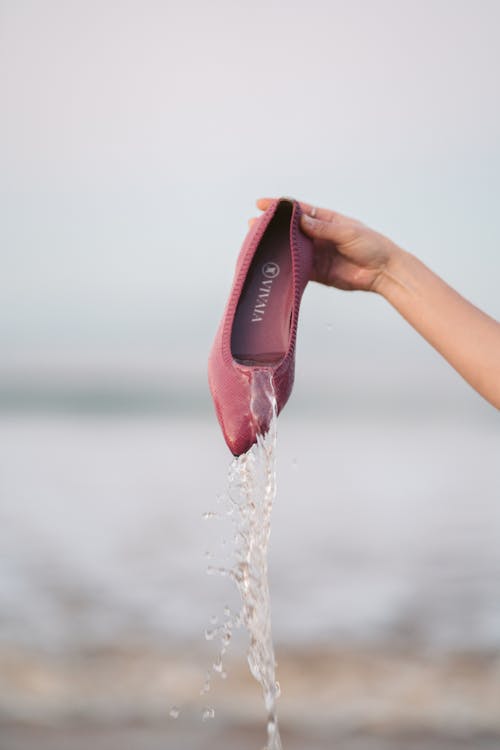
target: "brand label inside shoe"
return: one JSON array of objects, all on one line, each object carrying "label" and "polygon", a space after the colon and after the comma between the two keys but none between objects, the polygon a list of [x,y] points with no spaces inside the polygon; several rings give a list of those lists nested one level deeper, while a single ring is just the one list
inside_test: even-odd
[{"label": "brand label inside shoe", "polygon": [[262,271],[263,279],[260,284],[257,296],[257,299],[253,309],[251,321],[252,323],[259,322],[263,320],[266,307],[268,303],[272,287],[273,281],[280,273],[280,268],[277,263],[270,261],[262,265]]}]

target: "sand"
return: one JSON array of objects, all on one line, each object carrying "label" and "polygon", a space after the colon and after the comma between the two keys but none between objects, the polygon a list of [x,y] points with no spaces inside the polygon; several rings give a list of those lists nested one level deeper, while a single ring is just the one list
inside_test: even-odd
[{"label": "sand", "polygon": [[[264,743],[265,718],[259,687],[250,675],[241,653],[232,655],[226,680],[215,679],[210,694],[200,697],[205,655],[195,652],[162,653],[156,650],[121,648],[68,657],[7,652],[0,654],[0,750],[122,750],[202,750],[260,750]],[[434,656],[418,653],[320,649],[314,651],[281,650],[278,656],[278,675],[283,689],[278,708],[285,750],[305,748],[348,750],[442,750],[461,748],[496,750],[500,747],[500,655],[453,654]],[[200,716],[204,706],[215,707],[215,719],[203,723]],[[177,720],[169,718],[169,708],[175,703],[181,710]]]},{"label": "sand", "polygon": [[[264,734],[261,727],[234,725],[208,730],[203,726],[175,729],[164,727],[134,726],[121,725],[117,726],[57,727],[44,727],[0,726],[2,750],[96,750],[259,750],[263,747]],[[283,726],[282,737],[285,750],[462,750],[499,750],[500,735],[475,734],[461,735],[447,735],[425,732],[400,732],[391,734],[358,732],[349,734],[342,733],[335,729],[321,728],[305,732],[291,731]]]}]

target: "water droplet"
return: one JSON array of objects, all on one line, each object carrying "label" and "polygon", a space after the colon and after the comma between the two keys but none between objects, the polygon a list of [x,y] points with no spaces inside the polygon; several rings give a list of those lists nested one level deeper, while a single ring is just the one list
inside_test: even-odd
[{"label": "water droplet", "polygon": [[203,710],[202,715],[202,721],[206,721],[215,717],[215,712],[214,708],[207,707]]},{"label": "water droplet", "polygon": [[279,681],[276,681],[275,684],[275,697],[276,699],[280,697],[281,695],[281,687]]},{"label": "water droplet", "polygon": [[213,557],[213,553],[210,550],[206,550],[204,554],[205,558],[209,559]]},{"label": "water droplet", "polygon": [[217,673],[222,673],[223,669],[222,659],[219,655],[216,660],[213,664],[213,670]]},{"label": "water droplet", "polygon": [[218,621],[218,616],[216,615],[211,615],[209,619],[211,624],[216,625]]},{"label": "water droplet", "polygon": [[267,691],[265,692],[264,697],[264,702],[269,716],[273,716],[275,711],[275,695],[272,687]]},{"label": "water droplet", "polygon": [[215,513],[211,511],[208,511],[203,513],[202,517],[206,520],[212,519],[216,517],[216,515]]},{"label": "water droplet", "polygon": [[210,671],[207,671],[205,677],[205,681],[201,689],[200,690],[200,695],[204,695],[210,691],[211,681],[211,675]]},{"label": "water droplet", "polygon": [[270,739],[273,738],[276,732],[277,726],[276,719],[273,717],[268,720],[267,727],[268,736]]},{"label": "water droplet", "polygon": [[226,679],[227,677],[227,673],[228,672],[222,671],[220,676],[221,676],[222,679]]},{"label": "water droplet", "polygon": [[215,636],[217,631],[214,629],[207,628],[204,632],[205,638],[208,642],[209,641],[213,640]]},{"label": "water droplet", "polygon": [[177,719],[180,714],[180,710],[177,706],[173,705],[170,710],[169,713],[170,717],[174,719]]},{"label": "water droplet", "polygon": [[229,607],[230,606],[225,606],[224,609],[224,614],[226,617],[230,617],[231,615],[231,611]]},{"label": "water droplet", "polygon": [[207,575],[220,575],[224,577],[225,577],[231,574],[232,573],[225,568],[221,567],[216,567],[212,565],[209,565],[206,570]]},{"label": "water droplet", "polygon": [[226,630],[222,635],[221,639],[223,644],[227,647],[229,644],[232,636],[230,632]]}]

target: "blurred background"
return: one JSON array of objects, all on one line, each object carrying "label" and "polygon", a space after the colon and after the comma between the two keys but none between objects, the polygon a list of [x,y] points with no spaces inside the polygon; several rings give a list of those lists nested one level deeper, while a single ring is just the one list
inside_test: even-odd
[{"label": "blurred background", "polygon": [[[387,234],[419,257],[467,298],[494,317],[499,315],[500,84],[499,5],[495,0],[391,0],[228,2],[0,0],[0,746],[3,750],[105,748],[238,748],[254,750],[265,742],[262,697],[246,666],[244,634],[231,646],[225,682],[214,675],[210,694],[198,694],[218,649],[202,635],[211,618],[239,605],[230,581],[204,575],[212,550],[224,549],[224,524],[201,516],[217,508],[231,458],[215,418],[206,380],[207,356],[229,291],[236,258],[258,197],[286,195],[342,211]],[[310,284],[302,301],[294,392],[278,423],[278,493],[273,516],[270,563],[274,634],[282,694],[279,711],[285,749],[498,748],[500,741],[500,496],[498,415],[385,302],[374,295],[342,292]],[[215,708],[215,718],[201,722],[204,708]]]}]

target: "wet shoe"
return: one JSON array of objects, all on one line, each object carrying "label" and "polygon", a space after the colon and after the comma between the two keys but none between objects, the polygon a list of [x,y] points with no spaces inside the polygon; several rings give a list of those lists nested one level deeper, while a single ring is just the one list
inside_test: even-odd
[{"label": "wet shoe", "polygon": [[256,441],[258,435],[268,431],[272,411],[262,407],[258,391],[266,381],[271,385],[276,401],[276,413],[280,413],[289,398],[293,386],[295,363],[295,346],[300,302],[312,268],[312,240],[300,230],[301,207],[293,198],[282,197],[273,201],[268,208],[250,228],[245,238],[238,258],[231,292],[209,356],[208,372],[209,384],[219,422],[227,444],[233,455],[237,456],[247,451]]}]

